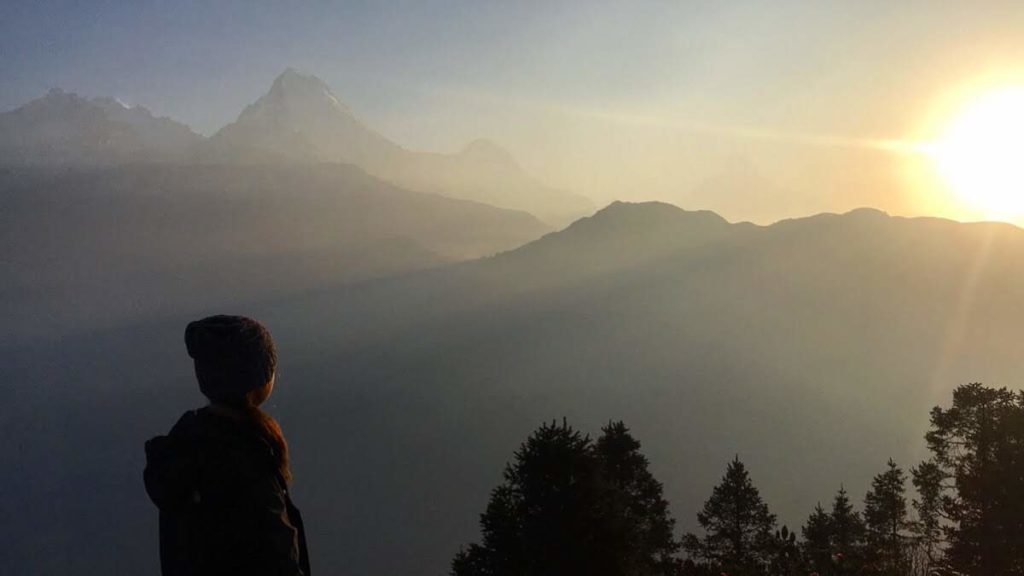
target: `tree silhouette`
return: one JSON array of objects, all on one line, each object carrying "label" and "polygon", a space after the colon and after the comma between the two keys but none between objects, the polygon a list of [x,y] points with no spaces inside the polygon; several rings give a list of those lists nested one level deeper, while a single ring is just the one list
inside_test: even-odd
[{"label": "tree silhouette", "polygon": [[668,505],[662,496],[662,487],[647,469],[648,462],[640,451],[640,445],[621,422],[608,424],[596,444],[564,423],[545,424],[526,440],[504,472],[504,482],[492,492],[490,501],[481,519],[482,542],[461,550],[452,561],[453,576],[544,576],[556,574],[585,574],[599,576],[670,575],[678,569],[673,555],[678,547],[673,537],[674,520],[668,515]]},{"label": "tree silhouette", "polygon": [[875,476],[866,495],[863,517],[855,510],[841,485],[828,511],[819,502],[801,529],[802,541],[785,526],[780,529],[738,457],[734,459],[697,516],[705,535],[686,534],[681,543],[689,557],[682,563],[674,557],[680,546],[672,538],[674,525],[659,482],[651,474],[639,443],[621,421],[608,423],[595,443],[563,422],[542,425],[515,453],[481,518],[482,541],[460,551],[451,562],[453,576],[542,576],[572,574],[600,576],[717,576],[793,576],[810,573],[818,576],[976,574],[1024,575],[1024,393],[969,384],[955,389],[951,408],[934,407],[926,439],[933,457],[911,469],[911,479],[917,493],[912,502],[917,518],[913,522],[907,513],[906,473],[890,458],[885,471]]},{"label": "tree silhouette", "polygon": [[521,544],[521,528],[518,524],[518,503],[515,495],[509,486],[503,484],[493,490],[485,513],[481,515],[481,524],[483,539],[483,545],[471,544],[468,549],[458,552],[452,564],[452,573],[456,575],[472,575],[511,576],[524,573],[526,564]]},{"label": "tree silhouette", "polygon": [[977,382],[958,387],[953,393],[953,404],[949,409],[933,408],[931,415],[931,428],[925,437],[943,476],[953,479],[952,490],[945,490],[942,496],[942,510],[951,523],[946,528],[947,543],[946,560],[952,569],[966,574],[1024,574],[1024,393],[985,387]]},{"label": "tree silhouette", "polygon": [[926,461],[911,470],[912,481],[918,496],[912,503],[918,519],[910,526],[915,537],[917,554],[914,561],[920,568],[916,571],[921,574],[930,574],[933,567],[938,566],[941,555],[942,535],[943,484],[947,478],[941,467],[933,461]]},{"label": "tree silhouette", "polygon": [[865,527],[860,514],[855,511],[849,499],[845,488],[841,486],[834,499],[831,513],[829,518],[831,527],[831,547],[833,554],[833,566],[832,573],[841,576],[860,574],[864,564],[864,547]]},{"label": "tree silhouette", "polygon": [[703,539],[691,533],[685,536],[683,544],[688,554],[713,570],[729,574],[750,575],[767,574],[771,564],[773,547],[773,531],[775,527],[775,517],[762,500],[738,456],[729,465],[721,483],[714,488],[711,496],[698,514],[698,521],[705,532]]},{"label": "tree silhouette", "polygon": [[599,465],[602,488],[600,492],[601,521],[598,526],[596,551],[602,558],[602,571],[607,574],[638,575],[672,574],[677,570],[675,554],[680,547],[673,534],[675,522],[669,515],[668,502],[664,499],[662,486],[648,470],[648,460],[640,451],[640,443],[630,435],[628,428],[621,421],[610,423],[604,427],[595,447]]},{"label": "tree silhouette", "polygon": [[866,562],[871,568],[872,573],[887,576],[903,576],[909,571],[909,537],[907,533],[909,526],[905,493],[905,476],[903,471],[893,460],[889,458],[886,471],[875,476],[872,485],[865,498],[864,514],[866,543]]},{"label": "tree silhouette", "polygon": [[803,576],[804,563],[800,547],[797,541],[795,531],[790,531],[785,525],[773,535],[772,546],[770,556],[769,573],[773,576]]},{"label": "tree silhouette", "polygon": [[833,528],[830,514],[818,503],[801,530],[803,540],[802,545],[804,558],[810,572],[815,572],[823,576],[832,573],[834,563],[832,546],[833,540]]}]

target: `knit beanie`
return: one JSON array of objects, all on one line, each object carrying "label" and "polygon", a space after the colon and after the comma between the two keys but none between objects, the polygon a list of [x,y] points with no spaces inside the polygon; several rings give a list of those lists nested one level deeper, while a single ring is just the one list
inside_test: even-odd
[{"label": "knit beanie", "polygon": [[269,332],[264,326],[255,320],[241,316],[216,315],[189,323],[185,332],[185,343],[189,356],[194,359],[196,376],[202,393],[213,402],[240,403],[247,393],[266,384],[274,376],[276,365],[276,350]]}]

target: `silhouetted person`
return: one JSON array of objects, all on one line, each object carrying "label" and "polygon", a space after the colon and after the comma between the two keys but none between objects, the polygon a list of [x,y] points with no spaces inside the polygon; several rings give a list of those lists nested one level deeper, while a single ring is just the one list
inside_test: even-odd
[{"label": "silhouetted person", "polygon": [[160,557],[163,576],[207,576],[308,575],[310,571],[302,521],[287,492],[290,476],[286,441],[276,421],[258,408],[273,390],[277,354],[269,332],[256,320],[235,316],[213,316],[189,324],[185,333],[186,348],[193,359],[200,390],[210,401],[209,406],[184,413],[167,436],[158,436],[146,442],[147,463],[143,477],[148,494],[160,511]]}]

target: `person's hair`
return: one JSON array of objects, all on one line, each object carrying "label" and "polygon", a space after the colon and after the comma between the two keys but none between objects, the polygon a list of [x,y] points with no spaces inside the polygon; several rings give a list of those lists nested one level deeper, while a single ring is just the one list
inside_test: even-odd
[{"label": "person's hair", "polygon": [[255,389],[246,394],[244,404],[240,406],[246,417],[246,421],[256,430],[259,435],[271,445],[277,470],[286,483],[291,481],[292,477],[290,471],[288,446],[280,426],[274,418],[258,407],[265,400],[268,394],[264,391],[270,388],[270,380],[265,387]]},{"label": "person's hair", "polygon": [[245,415],[246,421],[272,448],[278,471],[287,482],[291,479],[288,460],[288,448],[282,431],[275,419],[259,408],[269,394],[275,374],[277,359],[275,346],[268,330],[257,321],[247,317],[218,315],[209,317],[191,323],[186,327],[185,340],[188,353],[194,360],[196,376],[202,393],[213,402],[237,408]]}]

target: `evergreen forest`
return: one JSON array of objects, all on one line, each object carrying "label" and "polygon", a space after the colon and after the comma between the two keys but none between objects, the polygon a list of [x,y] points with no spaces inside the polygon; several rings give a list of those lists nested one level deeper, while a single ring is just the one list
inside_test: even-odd
[{"label": "evergreen forest", "polygon": [[752,475],[738,455],[728,462],[724,473],[696,516],[701,531],[678,536],[660,482],[653,476],[638,441],[623,422],[608,422],[595,440],[563,421],[544,424],[529,436],[513,456],[480,518],[481,540],[463,547],[452,560],[451,576],[532,576],[574,574],[601,576],[853,576],[930,576],[1024,574],[1024,392],[970,383],[954,389],[951,406],[932,408],[926,440],[929,458],[908,467],[890,459],[881,465],[863,498],[838,485],[832,501],[817,504],[800,527],[781,525],[761,496]]}]

